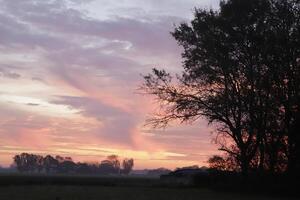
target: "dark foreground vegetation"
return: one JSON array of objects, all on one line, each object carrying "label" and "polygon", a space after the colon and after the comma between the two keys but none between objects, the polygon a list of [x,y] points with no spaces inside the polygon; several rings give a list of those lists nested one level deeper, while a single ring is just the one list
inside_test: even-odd
[{"label": "dark foreground vegetation", "polygon": [[299,177],[294,177],[292,178],[283,174],[279,175],[251,174],[246,182],[241,173],[218,171],[211,170],[207,171],[202,171],[194,169],[190,170],[186,169],[184,171],[179,169],[158,178],[152,177],[143,177],[112,175],[103,176],[87,175],[76,175],[72,174],[66,175],[30,174],[4,174],[0,175],[0,189],[5,193],[10,191],[4,188],[17,189],[22,190],[22,187],[38,190],[38,188],[42,190],[47,190],[47,188],[57,188],[53,190],[60,188],[67,188],[71,186],[74,188],[86,188],[83,190],[90,190],[87,188],[98,188],[109,187],[112,191],[114,187],[117,193],[120,189],[126,191],[131,191],[136,192],[140,190],[156,191],[160,191],[164,190],[177,192],[177,191],[200,191],[209,190],[211,194],[216,193],[216,194],[223,193],[227,195],[238,194],[242,196],[263,196],[273,198],[277,197],[281,199],[290,198],[299,198],[299,191],[296,183],[299,179]]},{"label": "dark foreground vegetation", "polygon": [[[36,200],[73,200],[104,199],[108,200],[112,199],[149,200],[157,199],[158,200],[170,199],[175,200],[191,200],[196,199],[223,200],[238,200],[263,199],[267,200],[276,199],[296,199],[296,197],[285,195],[271,194],[262,193],[258,194],[251,191],[238,191],[237,188],[233,191],[230,184],[232,176],[228,177],[227,183],[229,186],[224,188],[224,177],[222,177],[221,186],[224,190],[220,190],[217,180],[210,180],[202,175],[194,177],[193,184],[189,185],[179,181],[176,185],[173,180],[171,184],[167,181],[163,179],[155,178],[116,177],[91,176],[57,175],[33,175],[10,174],[6,175],[0,175],[0,200]],[[213,181],[210,186],[208,181]],[[204,182],[206,186],[203,186]],[[213,185],[216,187],[211,187]]]},{"label": "dark foreground vegetation", "polygon": [[175,188],[158,188],[144,187],[140,188],[130,187],[114,187],[92,186],[12,186],[8,187],[0,187],[0,199],[3,200],[70,200],[97,200],[101,199],[110,200],[177,200],[193,200],[197,199],[206,200],[271,200],[284,200],[287,198],[274,198],[262,196],[248,196],[239,194],[221,193],[217,193],[211,190],[190,188],[181,189]]},{"label": "dark foreground vegetation", "polygon": [[91,186],[116,186],[121,187],[125,186],[140,187],[158,187],[162,186],[161,182],[160,182],[159,178],[145,178],[133,177],[111,176],[99,176],[77,175],[51,175],[29,174],[4,174],[0,176],[0,186],[17,186],[34,185],[45,185],[43,186],[52,185],[58,185],[62,186],[67,185],[82,186],[80,185]]}]

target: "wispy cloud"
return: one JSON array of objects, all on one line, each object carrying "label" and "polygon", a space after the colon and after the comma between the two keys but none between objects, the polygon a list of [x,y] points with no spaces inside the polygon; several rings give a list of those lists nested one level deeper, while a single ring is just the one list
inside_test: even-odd
[{"label": "wispy cloud", "polygon": [[174,127],[165,131],[145,130],[144,121],[154,106],[150,98],[136,95],[136,87],[142,82],[140,74],[148,73],[151,68],[159,66],[167,68],[175,73],[181,70],[180,50],[169,32],[174,29],[174,25],[191,18],[193,7],[198,6],[215,8],[219,0],[162,0],[158,5],[156,0],[126,0],[122,1],[92,0],[85,1],[81,0],[0,0],[0,114],[0,153],[6,155],[5,159],[0,156],[0,163],[16,152],[29,151],[45,154],[53,152],[73,155],[80,159],[87,157],[93,159],[113,153],[136,157],[138,166],[149,167],[162,165],[169,166],[202,163],[216,148],[210,143],[210,132],[204,121],[193,127]]}]

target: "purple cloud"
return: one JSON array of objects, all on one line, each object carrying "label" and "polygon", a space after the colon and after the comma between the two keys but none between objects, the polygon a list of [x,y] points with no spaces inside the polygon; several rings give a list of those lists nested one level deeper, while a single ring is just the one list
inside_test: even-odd
[{"label": "purple cloud", "polygon": [[132,132],[136,125],[136,119],[132,114],[106,104],[96,99],[86,97],[82,97],[60,96],[57,100],[53,100],[51,103],[69,106],[70,108],[78,110],[80,114],[87,117],[91,117],[99,120],[99,127],[97,135],[102,138],[110,141],[115,143],[119,143],[123,144],[132,145],[133,143],[131,136]]},{"label": "purple cloud", "polygon": [[[136,142],[148,140],[152,148],[163,149],[173,152],[183,152],[196,160],[201,153],[194,152],[193,148],[198,145],[204,149],[210,148],[208,142],[209,138],[206,127],[201,124],[196,128],[179,129],[178,127],[163,133],[152,131],[147,132],[140,129],[150,106],[150,99],[143,99],[133,93],[142,80],[140,74],[148,73],[155,66],[167,67],[170,71],[180,71],[180,50],[169,32],[174,29],[174,25],[187,20],[191,15],[191,10],[194,6],[212,3],[213,7],[218,0],[207,1],[187,0],[163,0],[159,3],[155,0],[124,0],[120,1],[100,0],[0,0],[0,78],[0,82],[5,84],[11,91],[2,87],[0,92],[17,98],[18,106],[11,103],[9,107],[4,106],[7,102],[0,101],[0,131],[1,139],[5,138],[16,145],[19,142],[13,142],[14,138],[23,138],[29,142],[40,137],[40,129],[48,133],[42,137],[48,138],[48,146],[56,146],[56,142],[65,143],[87,141],[84,137],[97,138],[95,142],[100,144],[104,140],[111,144],[128,146],[134,149]],[[57,105],[64,105],[74,110],[78,110],[78,113],[86,122],[43,115],[41,111],[35,114],[35,110],[44,108],[42,104],[22,102],[23,97],[31,99],[39,99],[48,106]],[[145,144],[139,145],[144,148]],[[34,137],[30,138],[31,133]]]}]

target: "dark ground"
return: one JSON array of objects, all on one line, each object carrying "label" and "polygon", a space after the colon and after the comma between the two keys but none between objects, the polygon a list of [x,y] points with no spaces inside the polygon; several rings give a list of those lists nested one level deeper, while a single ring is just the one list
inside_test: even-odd
[{"label": "dark ground", "polygon": [[260,196],[253,196],[237,194],[221,193],[205,189],[193,188],[187,188],[183,189],[175,188],[170,188],[132,187],[124,187],[116,186],[118,187],[106,186],[64,186],[60,185],[42,186],[22,186],[10,186],[0,187],[0,199],[3,200],[97,200],[95,199],[115,200],[188,200],[200,199],[205,200],[250,200],[254,199],[259,200],[283,199],[285,198],[280,198]]},{"label": "dark ground", "polygon": [[169,187],[165,185],[161,185],[160,179],[146,178],[110,177],[69,176],[51,176],[29,175],[0,175],[0,200],[98,200],[102,199],[107,200],[192,200],[196,199],[207,200],[250,200],[254,199],[261,200],[276,200],[295,199],[297,198],[270,197],[263,195],[255,195],[250,193],[246,194],[229,192],[221,192],[200,187]]}]

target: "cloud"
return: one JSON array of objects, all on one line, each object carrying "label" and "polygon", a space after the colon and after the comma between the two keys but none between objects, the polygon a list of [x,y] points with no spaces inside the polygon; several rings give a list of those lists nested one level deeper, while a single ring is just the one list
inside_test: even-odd
[{"label": "cloud", "polygon": [[21,77],[21,75],[17,73],[13,72],[5,72],[1,71],[3,72],[0,71],[0,76],[1,76],[12,79],[17,79]]},{"label": "cloud", "polygon": [[36,48],[42,48],[46,50],[51,51],[58,50],[64,48],[68,45],[65,41],[57,37],[55,37],[36,32],[33,32],[28,24],[25,24],[17,20],[17,18],[9,16],[0,13],[0,31],[1,35],[0,40],[0,47],[4,48],[11,50],[15,48],[21,48],[17,50],[24,49],[32,50]]},{"label": "cloud", "polygon": [[[214,5],[218,1],[176,0],[163,0],[158,3],[154,0],[125,0],[119,1],[97,0],[49,0],[45,1],[37,0],[0,0],[0,74],[1,94],[12,98],[23,97],[16,102],[0,101],[0,140],[7,145],[18,146],[24,149],[31,149],[41,153],[41,148],[58,152],[66,153],[76,145],[78,151],[87,149],[78,147],[83,144],[99,148],[103,146],[119,149],[132,149],[127,153],[147,154],[146,150],[150,152],[164,152],[163,158],[175,160],[173,164],[177,164],[181,160],[202,158],[205,153],[195,151],[196,147],[205,151],[210,151],[209,141],[209,135],[203,134],[207,129],[202,124],[196,128],[175,128],[163,133],[151,130],[147,132],[141,128],[146,115],[152,109],[151,98],[142,98],[134,94],[135,90],[142,81],[140,75],[150,72],[151,68],[159,66],[177,72],[181,70],[180,50],[169,32],[174,29],[174,25],[187,20],[191,17],[191,10],[194,6],[210,4]],[[60,111],[69,113],[63,116]],[[146,162],[144,158],[139,161]]]},{"label": "cloud", "polygon": [[1,76],[3,77],[13,79],[18,79],[22,76],[21,75],[15,72],[10,70],[10,67],[6,66],[0,66],[0,78]]},{"label": "cloud", "polygon": [[39,106],[41,104],[33,103],[28,103],[25,105],[32,106]]},{"label": "cloud", "polygon": [[111,117],[123,115],[123,112],[109,105],[104,104],[104,103],[99,100],[94,99],[86,97],[66,96],[58,96],[56,100],[51,101],[51,103],[70,106],[68,107],[79,110],[81,114],[86,116],[95,118],[101,121],[104,120],[104,117],[109,118]]},{"label": "cloud", "polygon": [[97,119],[99,122],[99,128],[95,134],[99,136],[100,138],[105,139],[111,142],[123,144],[128,145],[133,145],[132,135],[136,125],[136,119],[129,113],[120,109],[104,103],[100,100],[86,97],[82,97],[60,96],[57,100],[53,100],[51,103],[70,106],[68,107],[78,110],[80,114],[87,117],[91,117]]},{"label": "cloud", "polygon": [[[175,52],[178,54],[175,41],[174,42],[169,33],[172,28],[174,21],[179,20],[174,17],[164,17],[153,20],[133,19],[116,17],[108,20],[103,20],[91,18],[78,10],[69,8],[61,1],[37,1],[31,0],[25,1],[14,0],[10,1],[3,1],[3,12],[10,15],[2,14],[0,17],[3,22],[2,31],[2,45],[15,49],[33,50],[40,54],[39,63],[47,63],[47,69],[53,74],[77,89],[84,90],[87,84],[83,85],[79,79],[80,75],[85,74],[89,76],[100,75],[113,80],[115,84],[120,84],[129,83],[136,84],[140,77],[140,73],[153,67],[148,63],[148,59],[156,60],[158,56],[164,56],[168,58]],[[42,53],[39,49],[43,49]]]},{"label": "cloud", "polygon": [[[1,31],[4,35],[3,42],[21,42],[32,45],[37,44],[52,49],[58,49],[63,47],[65,42],[55,37],[43,34],[46,32],[54,33],[51,35],[62,36],[68,33],[68,39],[75,39],[75,37],[101,37],[111,40],[130,41],[136,50],[153,51],[162,52],[166,53],[170,50],[175,47],[176,43],[170,37],[169,32],[172,28],[174,23],[181,19],[177,17],[162,17],[152,20],[122,18],[118,17],[108,20],[99,20],[88,17],[83,13],[77,10],[71,8],[67,8],[61,1],[48,1],[51,3],[46,3],[42,1],[36,1],[30,0],[26,1],[13,0],[2,2],[6,12],[14,13],[14,17],[1,16],[4,25]],[[34,29],[38,28],[41,34],[33,34],[28,25],[33,26]]]},{"label": "cloud", "polygon": [[[213,8],[217,8],[219,4],[219,0],[166,0],[159,1],[159,3],[155,0],[124,0],[120,1],[100,0],[96,0],[91,3],[84,6],[89,10],[93,16],[104,18],[109,18],[113,16],[120,16],[130,18],[140,18],[145,17],[153,18],[157,16],[178,16],[186,18],[192,18],[192,9],[195,7]],[[98,7],[101,7],[102,12],[99,12]]]},{"label": "cloud", "polygon": [[36,81],[44,84],[48,84],[47,81],[40,77],[37,77],[35,76],[31,78],[32,81]]}]

